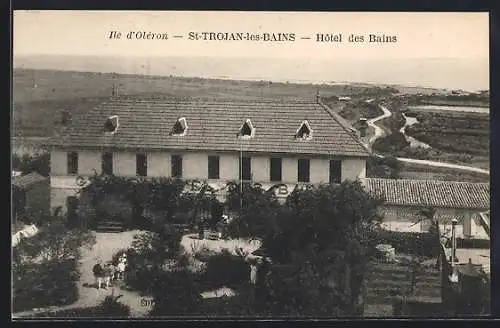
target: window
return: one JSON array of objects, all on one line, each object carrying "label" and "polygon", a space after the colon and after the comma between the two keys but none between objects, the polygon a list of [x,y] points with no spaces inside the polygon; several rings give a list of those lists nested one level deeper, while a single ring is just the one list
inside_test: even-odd
[{"label": "window", "polygon": [[147,176],[147,155],[145,154],[137,154],[136,157],[136,175],[139,176]]},{"label": "window", "polygon": [[312,138],[312,132],[313,132],[308,122],[307,121],[303,121],[301,125],[297,131],[296,132],[296,138],[298,139],[307,140],[311,138]]},{"label": "window", "polygon": [[240,176],[240,180],[250,181],[252,179],[251,174],[251,158],[249,157],[240,157],[240,163],[239,168]]},{"label": "window", "polygon": [[117,130],[119,126],[118,116],[111,116],[107,118],[104,124],[104,131],[107,133],[115,133]]},{"label": "window", "polygon": [[171,158],[171,173],[172,177],[177,178],[182,178],[182,170],[183,172],[182,165],[182,156],[178,155],[172,155]]},{"label": "window", "polygon": [[306,183],[310,181],[310,163],[309,159],[299,159],[298,162],[298,182],[306,182]]},{"label": "window", "polygon": [[108,152],[102,154],[101,167],[101,168],[103,174],[112,175],[113,173],[113,154]]},{"label": "window", "polygon": [[219,179],[219,156],[209,156],[208,159],[208,178],[211,179]]},{"label": "window", "polygon": [[282,159],[280,158],[271,158],[270,161],[270,181],[275,182],[281,182],[282,180]]},{"label": "window", "polygon": [[239,132],[239,136],[249,138],[254,136],[255,132],[255,130],[252,123],[248,118],[241,127]]},{"label": "window", "polygon": [[172,135],[177,135],[181,136],[186,134],[188,128],[186,119],[183,117],[181,118],[179,118],[174,125],[172,132]]},{"label": "window", "polygon": [[339,160],[330,160],[329,169],[329,182],[332,183],[341,183],[341,161]]},{"label": "window", "polygon": [[78,174],[78,153],[74,152],[69,152],[71,153],[67,153],[67,173],[70,175],[74,174]]}]

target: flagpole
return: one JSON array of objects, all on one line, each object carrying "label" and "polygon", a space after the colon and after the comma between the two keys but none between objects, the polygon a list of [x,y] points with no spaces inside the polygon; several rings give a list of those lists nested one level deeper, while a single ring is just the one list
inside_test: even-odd
[{"label": "flagpole", "polygon": [[242,170],[243,172],[242,163],[242,157],[243,159],[242,152],[242,143],[240,139],[240,169],[239,167],[240,171],[240,216],[242,211],[243,197],[243,183]]}]

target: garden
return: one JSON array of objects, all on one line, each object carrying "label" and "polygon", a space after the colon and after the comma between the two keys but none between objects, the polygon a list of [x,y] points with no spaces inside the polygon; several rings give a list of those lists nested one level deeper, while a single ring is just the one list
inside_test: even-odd
[{"label": "garden", "polygon": [[[408,286],[418,291],[418,279],[404,272],[417,272],[425,259],[434,265],[437,260],[435,234],[398,235],[380,230],[378,207],[384,201],[367,194],[359,182],[346,181],[339,185],[297,187],[284,202],[279,201],[272,190],[264,190],[261,185],[230,182],[224,187],[225,201],[219,201],[218,192],[203,182],[168,179],[136,179],[97,175],[90,178],[81,191],[79,215],[87,217],[92,222],[112,214],[99,201],[103,195],[118,194],[121,201],[130,206],[131,211],[122,211],[123,221],[129,228],[141,227],[130,246],[116,251],[110,260],[116,264],[122,254],[127,253],[128,263],[124,281],[117,285],[117,290],[138,295],[137,302],[148,306],[148,315],[154,317],[188,316],[277,317],[361,317],[369,302],[382,302],[373,292],[382,287],[373,285],[373,268],[379,263],[376,245],[389,243],[399,251],[413,255],[403,271],[387,270],[408,276]],[[16,250],[14,293],[15,310],[23,310],[35,307],[69,305],[79,297],[74,282],[79,279],[74,263],[79,260],[81,247],[93,243],[92,234],[84,230],[67,228],[62,220],[54,223]],[[100,304],[40,314],[44,316],[130,316],[130,309],[120,302],[120,295],[109,295]],[[440,289],[434,284],[430,284],[433,292]]]}]

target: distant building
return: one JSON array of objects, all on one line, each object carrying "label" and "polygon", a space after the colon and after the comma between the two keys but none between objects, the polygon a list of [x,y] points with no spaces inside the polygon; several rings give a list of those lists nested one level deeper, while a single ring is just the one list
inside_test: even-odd
[{"label": "distant building", "polygon": [[414,224],[423,217],[418,212],[425,207],[432,207],[436,209],[436,217],[439,222],[441,232],[451,236],[451,219],[458,219],[456,230],[457,238],[476,239],[489,239],[489,234],[485,230],[480,213],[489,210],[490,202],[490,187],[488,183],[477,183],[445,181],[367,178],[363,182],[367,191],[384,198],[385,202],[380,209],[383,219],[383,225],[386,229],[395,231],[420,232],[428,231],[430,224],[426,221]]},{"label": "distant building", "polygon": [[259,183],[266,189],[274,185],[281,185],[276,191],[282,198],[289,194],[296,185],[327,183],[364,178],[366,173],[366,161],[370,154],[351,129],[350,125],[318,99],[314,101],[254,101],[159,98],[116,97],[88,111],[82,116],[73,118],[64,135],[51,141],[51,169],[52,207],[74,208],[76,193],[79,189],[75,178],[104,172],[119,176],[170,177],[205,180],[217,189],[231,180]]},{"label": "distant building", "polygon": [[14,218],[24,222],[36,220],[46,216],[50,215],[50,183],[49,179],[35,172],[24,175],[17,175],[12,178],[13,198],[13,206]]}]

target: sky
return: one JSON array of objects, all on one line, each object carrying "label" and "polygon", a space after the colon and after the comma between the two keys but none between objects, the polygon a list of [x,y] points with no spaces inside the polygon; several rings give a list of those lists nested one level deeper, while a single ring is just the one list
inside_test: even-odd
[{"label": "sky", "polygon": [[[120,70],[125,72],[133,66],[144,67],[146,58],[170,58],[175,58],[175,69],[167,69],[165,63],[148,66],[148,73],[161,75],[170,73],[192,76],[211,76],[244,77],[301,80],[358,80],[364,82],[396,81],[412,84],[433,84],[437,87],[449,86],[468,88],[489,88],[489,13],[366,13],[332,12],[328,13],[298,12],[171,12],[41,11],[14,11],[13,47],[14,59],[27,56],[72,56],[86,62],[90,70],[103,69],[96,58],[122,58],[123,66]],[[296,33],[295,42],[217,41],[188,40],[189,32],[241,32],[253,34],[272,33]],[[397,42],[372,43],[368,42],[347,42],[350,34],[367,36],[371,34],[397,37]],[[139,31],[168,34],[168,40],[131,40],[124,37],[131,31]],[[342,34],[344,42],[315,42],[317,34]],[[109,39],[110,31],[122,32],[122,39]],[[172,38],[175,34],[184,38]],[[228,65],[223,65],[226,58]]]}]

